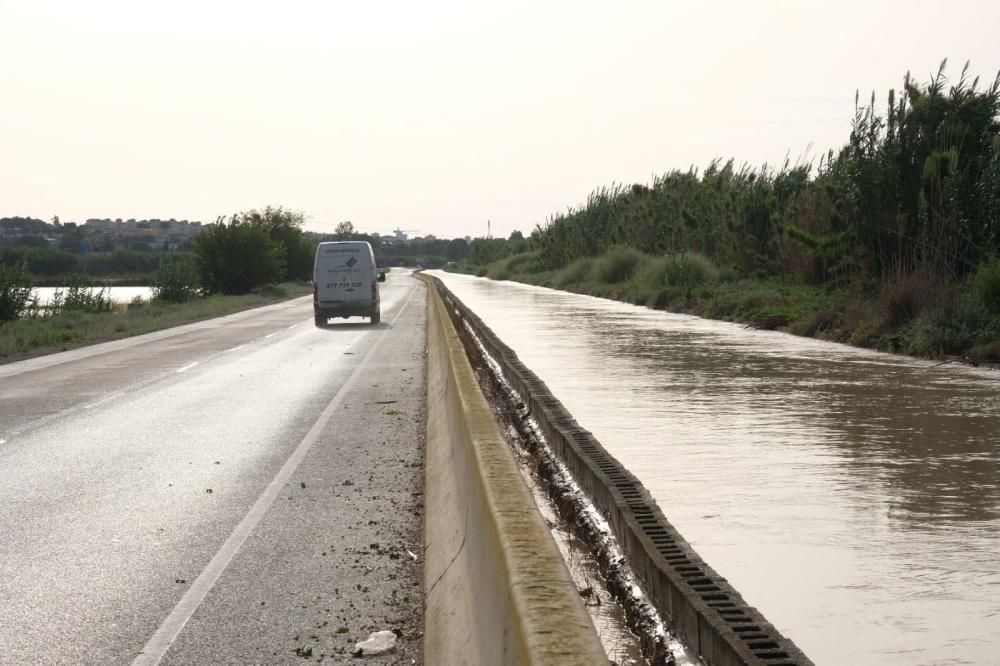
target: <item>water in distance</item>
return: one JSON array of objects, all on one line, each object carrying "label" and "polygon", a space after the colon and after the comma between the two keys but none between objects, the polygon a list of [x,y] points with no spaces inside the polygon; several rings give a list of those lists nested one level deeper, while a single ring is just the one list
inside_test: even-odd
[{"label": "water in distance", "polygon": [[[107,296],[114,302],[126,304],[138,297],[145,301],[149,301],[152,296],[152,288],[148,286],[116,286],[107,288],[95,287],[88,288],[89,293],[96,293],[104,289]],[[56,291],[60,291],[65,295],[67,288],[63,287],[36,287],[32,292],[39,300],[39,305],[46,305],[51,302]]]}]

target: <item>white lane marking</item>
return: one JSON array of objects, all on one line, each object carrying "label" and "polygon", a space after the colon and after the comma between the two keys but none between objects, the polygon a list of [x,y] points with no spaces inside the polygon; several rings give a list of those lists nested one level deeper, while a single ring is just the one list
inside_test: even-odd
[{"label": "white lane marking", "polygon": [[176,370],[177,373],[182,373],[197,366],[200,363],[196,361],[191,363]]},{"label": "white lane marking", "polygon": [[0,439],[0,445],[7,443],[7,440],[5,439]]},{"label": "white lane marking", "polygon": [[287,327],[289,329],[295,328],[298,324],[294,324]]},{"label": "white lane marking", "polygon": [[266,339],[270,338],[276,335],[278,333],[271,333],[263,337]]},{"label": "white lane marking", "polygon": [[243,344],[235,347],[224,350],[222,353],[227,353],[239,350],[248,346],[248,344]]},{"label": "white lane marking", "polygon": [[124,392],[118,392],[105,397],[92,403],[83,406],[83,409],[89,409],[93,408],[118,397],[124,396]]},{"label": "white lane marking", "polygon": [[[173,642],[193,615],[247,538],[271,506],[321,433],[335,413],[358,379],[363,376],[369,361],[387,337],[382,334],[320,415],[318,419],[249,511],[149,640],[131,666],[154,666],[159,663]],[[412,289],[410,294],[389,325],[393,325],[405,311],[417,289]]]}]

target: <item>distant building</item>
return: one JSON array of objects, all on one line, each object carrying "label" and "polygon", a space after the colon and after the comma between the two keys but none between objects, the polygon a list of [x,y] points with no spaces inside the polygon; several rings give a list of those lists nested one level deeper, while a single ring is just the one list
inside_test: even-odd
[{"label": "distant building", "polygon": [[149,220],[138,220],[131,218],[126,221],[105,219],[88,219],[82,227],[90,233],[101,236],[114,244],[129,247],[136,243],[143,243],[154,249],[176,250],[189,242],[205,228],[200,221],[190,222],[186,220],[178,221],[172,218],[168,220],[153,219]]}]

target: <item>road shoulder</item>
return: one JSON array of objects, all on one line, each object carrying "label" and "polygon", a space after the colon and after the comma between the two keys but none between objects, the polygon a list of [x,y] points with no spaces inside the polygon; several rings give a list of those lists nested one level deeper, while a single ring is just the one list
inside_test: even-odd
[{"label": "road shoulder", "polygon": [[366,370],[344,397],[337,415],[331,418],[285,488],[164,657],[163,664],[210,663],[344,663],[357,643],[374,631],[393,630],[399,635],[393,652],[368,659],[376,663],[422,664],[423,606],[423,474],[426,397],[426,327],[424,287],[419,286],[408,307],[384,334],[393,338],[377,347],[366,361]]}]

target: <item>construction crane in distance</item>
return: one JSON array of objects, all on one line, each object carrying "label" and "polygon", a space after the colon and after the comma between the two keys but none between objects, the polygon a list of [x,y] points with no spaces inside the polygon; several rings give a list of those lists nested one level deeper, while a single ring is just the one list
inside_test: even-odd
[{"label": "construction crane in distance", "polygon": [[397,227],[393,232],[395,236],[396,240],[403,241],[407,240],[407,233],[418,233],[422,230],[412,230],[410,229],[404,230]]}]

